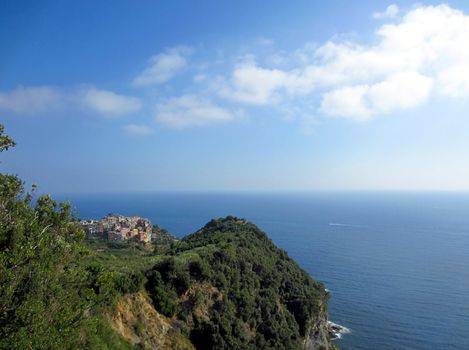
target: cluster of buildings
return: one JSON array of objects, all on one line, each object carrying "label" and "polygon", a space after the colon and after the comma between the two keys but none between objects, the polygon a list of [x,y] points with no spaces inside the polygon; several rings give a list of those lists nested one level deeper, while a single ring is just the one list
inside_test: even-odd
[{"label": "cluster of buildings", "polygon": [[153,226],[149,220],[141,217],[126,217],[121,215],[109,214],[101,220],[82,220],[81,224],[89,239],[102,239],[112,241],[119,241],[132,239],[136,239],[145,242],[150,242],[152,239]]}]

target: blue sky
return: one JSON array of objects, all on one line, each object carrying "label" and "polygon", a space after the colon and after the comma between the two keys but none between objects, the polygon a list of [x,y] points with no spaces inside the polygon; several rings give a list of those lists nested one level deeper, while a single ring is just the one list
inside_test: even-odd
[{"label": "blue sky", "polygon": [[312,1],[197,1],[137,1],[1,1],[0,6],[0,120],[19,145],[1,157],[1,170],[18,174],[28,182],[35,182],[43,192],[62,193],[153,191],[274,191],[347,190],[469,190],[469,35],[469,5],[463,1],[437,2],[331,1],[326,4]]}]

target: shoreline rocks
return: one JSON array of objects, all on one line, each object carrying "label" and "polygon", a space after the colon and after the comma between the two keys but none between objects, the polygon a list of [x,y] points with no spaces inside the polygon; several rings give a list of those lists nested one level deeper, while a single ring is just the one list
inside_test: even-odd
[{"label": "shoreline rocks", "polygon": [[343,334],[346,334],[351,333],[351,330],[348,328],[330,321],[328,321],[328,329],[329,335],[331,340],[334,340],[341,339]]}]

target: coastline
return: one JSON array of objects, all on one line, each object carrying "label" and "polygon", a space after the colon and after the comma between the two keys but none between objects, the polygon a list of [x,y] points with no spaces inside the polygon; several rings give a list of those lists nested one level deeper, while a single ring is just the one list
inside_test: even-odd
[{"label": "coastline", "polygon": [[351,333],[350,329],[346,327],[333,322],[332,321],[328,321],[328,329],[331,341],[337,340],[342,338],[342,335]]}]

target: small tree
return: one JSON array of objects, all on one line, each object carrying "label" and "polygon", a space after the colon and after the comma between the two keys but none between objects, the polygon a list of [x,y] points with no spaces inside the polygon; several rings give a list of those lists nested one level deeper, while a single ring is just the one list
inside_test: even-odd
[{"label": "small tree", "polygon": [[[88,301],[92,296],[86,289],[86,273],[80,264],[80,257],[85,249],[82,243],[84,232],[71,214],[69,205],[55,202],[50,196],[42,196],[33,204],[31,195],[25,192],[23,182],[16,175],[0,174],[0,349],[53,349],[78,348],[83,341],[83,332],[90,305]],[[15,142],[8,136],[4,134],[4,127],[0,124],[0,153],[14,146]],[[88,294],[85,298],[81,293]]]}]

